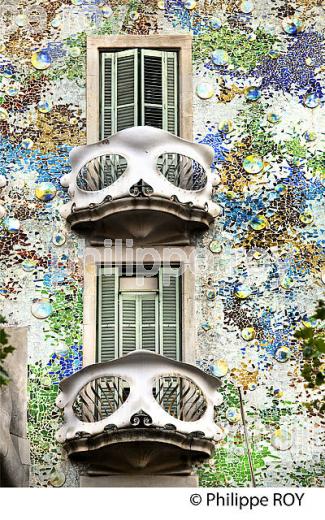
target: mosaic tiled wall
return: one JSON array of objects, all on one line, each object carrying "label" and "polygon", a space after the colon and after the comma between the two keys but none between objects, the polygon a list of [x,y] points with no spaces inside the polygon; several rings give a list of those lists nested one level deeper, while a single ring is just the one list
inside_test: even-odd
[{"label": "mosaic tiled wall", "polygon": [[321,485],[324,472],[321,435],[323,423],[313,407],[307,407],[317,392],[308,392],[300,375],[301,352],[293,334],[302,321],[306,323],[325,287],[321,267],[324,221],[321,207],[324,175],[324,153],[322,149],[322,89],[321,84],[324,13],[319,0],[191,1],[113,1],[109,4],[100,0],[0,1],[0,84],[1,284],[2,311],[11,325],[29,325],[29,434],[32,445],[32,485],[77,485],[76,471],[68,465],[53,438],[60,418],[54,406],[59,380],[79,369],[82,362],[82,243],[66,229],[58,210],[68,196],[58,181],[69,170],[68,153],[73,146],[85,143],[85,45],[87,35],[117,34],[192,33],[194,40],[194,138],[215,148],[215,166],[223,182],[215,197],[224,210],[209,233],[198,240],[197,309],[197,361],[202,367],[222,377],[224,400],[220,420],[227,434],[213,461],[200,470],[202,485],[242,486],[251,483],[251,479],[236,387],[241,384],[256,485]]}]

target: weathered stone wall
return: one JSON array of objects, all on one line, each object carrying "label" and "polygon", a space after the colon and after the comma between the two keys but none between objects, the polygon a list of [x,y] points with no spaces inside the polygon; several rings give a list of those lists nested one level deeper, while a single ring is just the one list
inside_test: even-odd
[{"label": "weathered stone wall", "polygon": [[8,336],[8,344],[15,348],[14,352],[7,357],[4,365],[6,370],[10,377],[10,383],[0,388],[0,487],[29,487],[30,444],[27,435],[27,327],[20,327],[18,328],[9,328],[5,329]]},{"label": "weathered stone wall", "polygon": [[202,485],[248,485],[251,480],[239,411],[237,384],[242,387],[257,486],[284,485],[320,485],[325,463],[321,460],[321,418],[303,404],[318,396],[307,393],[301,375],[301,350],[293,334],[302,321],[307,321],[324,288],[321,267],[322,227],[321,197],[325,158],[321,151],[321,34],[325,17],[318,0],[257,0],[250,2],[209,0],[193,1],[111,1],[110,6],[98,0],[0,1],[1,22],[0,67],[0,174],[4,176],[1,194],[1,297],[2,307],[10,325],[28,326],[29,392],[29,433],[33,473],[32,485],[77,485],[76,471],[67,464],[53,438],[60,418],[54,406],[59,380],[82,367],[82,242],[68,231],[58,211],[67,197],[58,179],[69,170],[68,153],[72,147],[85,143],[85,48],[87,35],[112,34],[193,33],[194,139],[211,145],[215,151],[214,165],[223,181],[214,198],[224,210],[209,233],[197,240],[198,272],[196,290],[196,315],[192,322],[197,332],[196,360],[202,367],[222,376],[225,401],[219,420],[228,434],[210,465],[200,472]]}]

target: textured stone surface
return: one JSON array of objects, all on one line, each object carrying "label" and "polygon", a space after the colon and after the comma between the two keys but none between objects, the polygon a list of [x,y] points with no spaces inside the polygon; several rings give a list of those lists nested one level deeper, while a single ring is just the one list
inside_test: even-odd
[{"label": "textured stone surface", "polygon": [[27,328],[25,327],[7,329],[9,344],[15,348],[13,353],[9,354],[5,361],[5,368],[10,377],[10,383],[0,389],[0,486],[5,487],[24,487],[29,486],[30,444],[27,438]]}]

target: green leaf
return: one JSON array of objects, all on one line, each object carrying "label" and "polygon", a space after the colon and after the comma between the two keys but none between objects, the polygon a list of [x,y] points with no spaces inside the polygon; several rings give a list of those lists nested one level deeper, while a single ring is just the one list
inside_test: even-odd
[{"label": "green leaf", "polygon": [[0,329],[0,344],[2,344],[3,345],[8,343],[8,336],[4,329]]},{"label": "green leaf", "polygon": [[316,330],[312,327],[306,327],[304,328],[299,330],[295,333],[295,337],[299,338],[304,339],[312,338],[314,334],[314,330]]},{"label": "green leaf", "polygon": [[325,339],[319,336],[317,337],[316,337],[313,343],[314,343],[315,348],[321,352],[325,352]]},{"label": "green leaf", "polygon": [[8,384],[10,380],[9,379],[8,373],[0,366],[0,386],[3,386]]},{"label": "green leaf", "polygon": [[308,345],[309,346],[306,346],[303,350],[303,354],[305,358],[310,358],[312,356],[313,352],[313,351],[312,347]]},{"label": "green leaf", "polygon": [[15,348],[11,346],[7,346],[3,348],[3,352],[6,354],[12,353],[15,349]]},{"label": "green leaf", "polygon": [[316,319],[324,321],[325,319],[325,302],[322,300],[321,299],[318,303],[318,307],[316,309],[315,316],[314,314],[313,318]]}]

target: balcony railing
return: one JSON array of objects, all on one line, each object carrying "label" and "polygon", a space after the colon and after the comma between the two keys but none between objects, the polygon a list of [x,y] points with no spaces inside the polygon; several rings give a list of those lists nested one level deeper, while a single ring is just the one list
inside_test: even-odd
[{"label": "balcony railing", "polygon": [[[207,175],[203,166],[196,161],[186,156],[173,153],[165,153],[158,157],[156,168],[169,182],[175,186],[184,190],[195,191],[199,191],[203,189],[207,182]],[[77,187],[84,191],[99,191],[109,187],[119,179],[127,169],[127,162],[125,158],[117,154],[112,154],[94,158],[86,163],[80,170],[77,177]]]},{"label": "balcony railing", "polygon": [[[134,442],[138,447],[137,458],[142,448],[147,453],[149,445],[160,446],[165,454],[164,467],[188,466],[194,461],[202,460],[211,455],[215,442],[222,438],[223,432],[215,422],[215,409],[222,401],[218,388],[220,384],[218,379],[203,372],[196,367],[168,359],[148,351],[139,350],[111,362],[92,365],[62,381],[60,385],[61,390],[56,403],[63,411],[64,423],[57,435],[58,442],[64,443],[69,455],[98,464],[98,453],[107,455],[99,460],[109,468],[113,458],[115,471],[120,467],[116,461],[116,452],[112,452],[113,446],[124,444],[121,467],[137,466],[134,460]],[[156,471],[157,463],[149,464],[148,471]],[[132,458],[132,465],[127,457]]]},{"label": "balcony railing", "polygon": [[[86,384],[79,392],[73,404],[73,410],[77,418],[82,422],[89,423],[100,421],[105,419],[113,414],[125,403],[130,391],[129,383],[121,378],[115,377],[101,377]],[[156,401],[170,416],[182,421],[194,422],[201,418],[206,410],[207,406],[206,400],[203,393],[198,386],[189,379],[185,377],[168,376],[159,378],[153,383],[152,390],[152,394]]]},{"label": "balcony railing", "polygon": [[[108,238],[131,238],[135,240],[152,244],[165,243],[189,243],[189,234],[195,231],[208,229],[213,220],[220,212],[220,208],[212,199],[213,187],[219,183],[219,177],[209,169],[215,153],[209,146],[186,141],[160,129],[143,126],[125,129],[105,140],[98,143],[75,148],[70,155],[72,172],[61,179],[62,186],[67,187],[71,201],[63,206],[62,213],[76,232],[97,240]],[[134,225],[136,215],[137,226]]]}]

